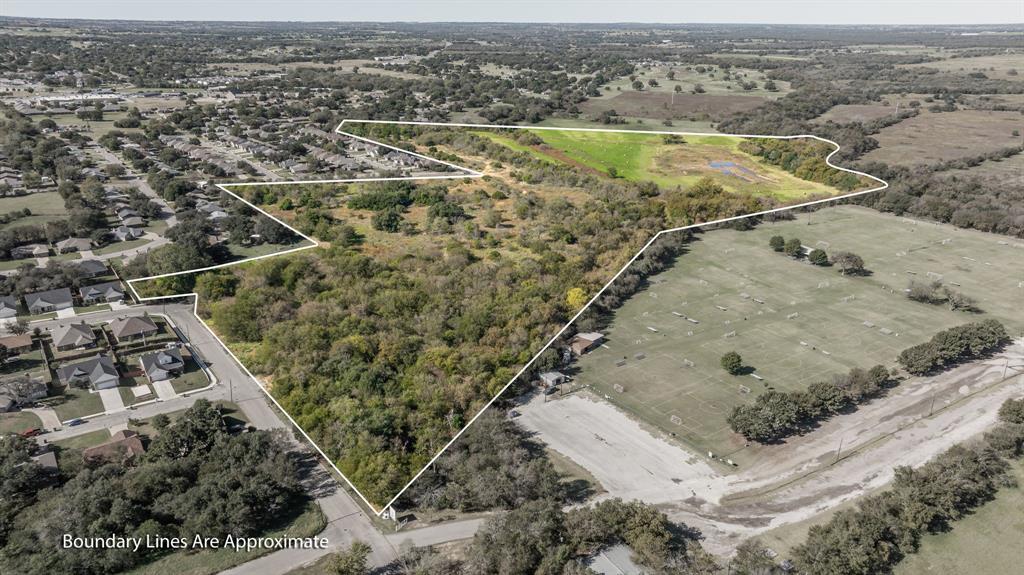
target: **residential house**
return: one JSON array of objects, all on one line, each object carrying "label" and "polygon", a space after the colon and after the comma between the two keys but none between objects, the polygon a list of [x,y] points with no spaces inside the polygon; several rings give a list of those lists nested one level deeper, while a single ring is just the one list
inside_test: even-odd
[{"label": "residential house", "polygon": [[76,267],[78,271],[83,277],[92,278],[108,274],[108,267],[100,260],[88,259],[77,262]]},{"label": "residential house", "polygon": [[83,322],[58,325],[50,330],[53,344],[56,349],[60,351],[67,351],[77,349],[85,349],[95,347],[97,343],[97,336],[91,325]]},{"label": "residential house", "polygon": [[47,397],[48,393],[48,388],[46,383],[42,378],[25,375],[15,377],[6,379],[0,382],[0,394],[10,398],[15,405],[22,405],[36,401]]},{"label": "residential house", "polygon": [[2,296],[0,299],[0,319],[15,318],[18,311],[18,307],[16,298],[12,296]]},{"label": "residential house", "polygon": [[65,287],[39,292],[25,294],[24,299],[29,313],[34,315],[72,308],[73,306],[73,298],[69,288]]},{"label": "residential house", "polygon": [[118,281],[111,281],[80,288],[80,295],[84,304],[89,304],[118,302],[123,300],[125,295],[122,284]]},{"label": "residential house", "polygon": [[591,350],[602,342],[604,338],[603,334],[596,332],[588,332],[584,333],[580,333],[573,337],[570,343],[570,347],[575,354],[580,356]]},{"label": "residential house", "polygon": [[123,220],[130,217],[137,217],[141,215],[135,210],[129,207],[125,207],[117,210],[117,215],[119,219]]},{"label": "residential house", "polygon": [[139,360],[142,368],[151,382],[164,381],[180,375],[184,369],[184,361],[178,348],[168,348],[142,355]]},{"label": "residential house", "polygon": [[17,355],[31,351],[34,346],[31,334],[22,334],[20,335],[14,335],[0,338],[0,345],[7,349],[8,354]]},{"label": "residential house", "polygon": [[128,241],[140,238],[145,234],[144,230],[123,225],[111,230],[111,233],[117,241]]},{"label": "residential house", "polygon": [[82,451],[83,460],[89,464],[99,463],[104,461],[111,462],[121,462],[145,454],[145,448],[138,433],[134,431],[125,429],[112,434],[111,439],[100,445],[87,448]]},{"label": "residential house", "polygon": [[129,316],[112,320],[109,325],[111,331],[118,343],[133,341],[156,335],[159,331],[157,326],[153,320],[147,316]]},{"label": "residential house", "polygon": [[44,244],[29,244],[27,245],[17,246],[11,249],[10,251],[12,258],[18,259],[31,258],[40,258],[49,256],[49,248]]},{"label": "residential house", "polygon": [[142,218],[138,216],[130,216],[132,217],[127,217],[122,220],[123,225],[130,228],[138,228],[142,227],[146,225],[146,221]]},{"label": "residential house", "polygon": [[90,239],[86,238],[76,238],[72,237],[58,242],[55,244],[58,252],[62,254],[90,250],[92,247],[92,243]]},{"label": "residential house", "polygon": [[56,451],[48,444],[45,451],[32,456],[32,459],[46,471],[52,473],[57,473],[59,469],[56,457]]},{"label": "residential house", "polygon": [[97,390],[116,388],[119,381],[119,374],[113,360],[108,355],[99,355],[64,365],[56,370],[59,381],[65,385],[88,385]]}]

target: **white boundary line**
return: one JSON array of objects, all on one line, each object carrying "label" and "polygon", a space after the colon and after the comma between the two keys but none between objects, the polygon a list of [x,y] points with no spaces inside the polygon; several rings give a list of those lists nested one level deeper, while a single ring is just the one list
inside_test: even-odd
[{"label": "white boundary line", "polygon": [[[832,164],[832,158],[840,149],[839,143],[811,134],[783,136],[666,131],[650,131],[592,128],[572,128],[456,123],[375,120],[351,120],[345,119],[335,128],[335,132],[352,138],[448,166],[464,172],[460,175],[412,176],[377,178],[229,183],[215,185],[220,189],[303,238],[310,244],[283,251],[207,267],[127,280],[127,284],[138,301],[152,301],[185,297],[194,297],[193,313],[228,353],[254,381],[286,418],[372,511],[380,516],[459,438],[524,373],[530,368],[540,355],[552,345],[607,289],[631,265],[663,234],[713,225],[841,200],[883,190],[890,186],[886,181],[866,173]],[[235,187],[371,182],[409,180],[466,179],[483,177],[483,173],[343,131],[342,127],[347,123],[382,124],[489,129],[516,129],[702,136],[714,136],[786,140],[797,139],[814,139],[834,146],[834,150],[825,157],[826,164],[835,169],[868,178],[880,184],[870,189],[763,211],[659,231],[538,351],[463,427],[441,450],[380,509],[373,505],[290,415],[221,339],[206,324],[198,314],[198,296],[195,292],[165,296],[140,297],[133,283],[213,270],[317,247],[320,243],[228,189]]]}]

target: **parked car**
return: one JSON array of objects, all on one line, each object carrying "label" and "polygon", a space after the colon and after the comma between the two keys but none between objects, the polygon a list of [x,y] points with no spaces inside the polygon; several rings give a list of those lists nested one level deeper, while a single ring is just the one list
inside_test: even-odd
[{"label": "parked car", "polygon": [[76,418],[65,422],[69,426],[75,426],[80,425],[86,423],[86,420],[80,418]]},{"label": "parked car", "polygon": [[33,437],[42,434],[43,430],[39,428],[30,428],[20,433],[21,436],[27,438]]}]

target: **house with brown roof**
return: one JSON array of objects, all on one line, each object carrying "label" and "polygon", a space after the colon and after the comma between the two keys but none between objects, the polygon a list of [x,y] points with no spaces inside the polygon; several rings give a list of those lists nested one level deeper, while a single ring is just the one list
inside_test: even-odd
[{"label": "house with brown roof", "polygon": [[25,334],[9,336],[0,338],[0,345],[6,348],[9,354],[16,355],[27,352],[32,350],[33,346],[33,342],[31,334]]},{"label": "house with brown roof", "polygon": [[67,351],[77,349],[85,349],[95,347],[97,338],[92,326],[84,322],[77,323],[61,324],[51,329],[51,335],[53,344],[56,349],[60,351]]},{"label": "house with brown roof", "polygon": [[104,462],[121,462],[145,454],[145,448],[138,433],[131,430],[120,430],[112,435],[110,440],[100,445],[84,449],[82,453],[83,461],[90,465]]},{"label": "house with brown roof", "polygon": [[129,316],[112,320],[109,325],[111,331],[118,343],[134,341],[158,334],[159,328],[149,316]]},{"label": "house with brown roof", "polygon": [[569,344],[571,349],[576,355],[580,356],[591,350],[602,342],[604,338],[603,334],[596,332],[588,332],[584,333],[580,333],[573,337]]}]

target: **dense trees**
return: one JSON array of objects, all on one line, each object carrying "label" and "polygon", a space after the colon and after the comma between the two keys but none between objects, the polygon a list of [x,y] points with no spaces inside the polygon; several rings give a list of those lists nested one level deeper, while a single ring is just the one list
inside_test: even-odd
[{"label": "dense trees", "polygon": [[889,382],[889,372],[882,366],[876,366],[868,370],[854,368],[844,375],[834,377],[832,381],[814,382],[806,391],[790,392],[780,392],[770,389],[759,395],[752,404],[736,406],[727,418],[731,428],[748,439],[764,443],[775,442],[789,435],[811,427],[820,420],[842,412],[854,405],[875,396]]},{"label": "dense trees", "polygon": [[84,467],[52,490],[35,495],[42,484],[34,462],[20,467],[8,467],[17,457],[24,461],[24,446],[13,445],[14,438],[0,438],[0,452],[6,460],[0,468],[1,490],[14,484],[18,506],[4,506],[3,520],[9,534],[0,552],[0,571],[27,575],[59,573],[101,574],[124,571],[154,559],[167,551],[143,548],[139,553],[116,549],[63,549],[61,553],[52,552],[65,532],[84,537],[161,535],[171,537],[255,535],[280,522],[302,506],[303,497],[293,456],[288,453],[285,439],[277,434],[261,431],[234,436],[226,434],[219,410],[201,398],[172,424],[162,428],[143,457],[133,462],[102,462]]},{"label": "dense trees", "polygon": [[890,488],[878,495],[868,496],[855,509],[839,511],[828,523],[811,527],[806,541],[795,549],[795,559],[800,573],[830,575],[835,573],[871,575],[888,572],[905,556],[916,552],[922,535],[947,531],[954,522],[991,499],[996,492],[1007,484],[1008,459],[1020,458],[1024,438],[1024,426],[1015,415],[1019,408],[1015,400],[1008,400],[1000,410],[1000,424],[980,441],[954,446],[919,468],[898,467]]},{"label": "dense trees", "polygon": [[900,365],[911,374],[924,375],[940,369],[947,369],[961,362],[979,358],[996,350],[1009,340],[1005,327],[996,319],[987,319],[980,322],[964,324],[939,332],[929,341],[903,350],[898,357]]}]

